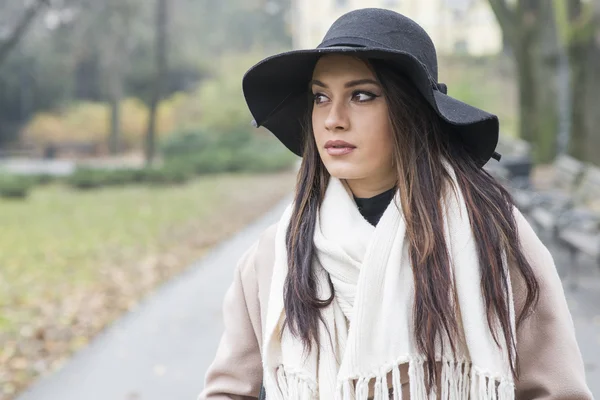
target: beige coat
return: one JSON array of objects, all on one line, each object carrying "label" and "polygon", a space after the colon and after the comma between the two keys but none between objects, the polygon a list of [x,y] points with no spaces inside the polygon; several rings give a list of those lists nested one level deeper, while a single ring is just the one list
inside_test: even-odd
[{"label": "beige coat", "polygon": [[[517,331],[517,341],[521,376],[516,385],[518,399],[585,400],[593,398],[585,382],[584,366],[575,336],[573,323],[565,298],[561,282],[557,273],[552,256],[523,217],[518,213],[517,220],[522,246],[540,284],[540,295],[539,302],[534,312]],[[262,381],[261,347],[273,262],[275,224],[264,231],[257,241],[243,254],[236,267],[233,282],[226,294],[223,308],[225,330],[217,350],[216,356],[205,377],[205,386],[198,400],[253,399],[258,397]],[[524,282],[513,272],[512,279],[516,310],[521,312],[524,302]],[[406,368],[401,372],[404,400],[409,397],[409,385]]]}]

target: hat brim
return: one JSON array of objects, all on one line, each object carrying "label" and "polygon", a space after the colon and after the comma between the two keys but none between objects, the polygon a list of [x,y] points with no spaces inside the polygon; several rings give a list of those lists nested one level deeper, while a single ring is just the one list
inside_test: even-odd
[{"label": "hat brim", "polygon": [[303,132],[302,125],[310,104],[308,85],[317,61],[322,55],[336,53],[359,56],[363,58],[380,59],[392,63],[397,70],[407,76],[442,118],[446,122],[451,125],[481,166],[493,155],[498,139],[498,120],[496,116],[446,95],[434,89],[434,85],[424,65],[411,54],[382,48],[336,46],[314,49],[289,51],[266,58],[248,70],[244,76],[242,84],[245,99],[257,126],[263,126],[270,130],[287,148],[298,156],[302,156],[303,146]]}]

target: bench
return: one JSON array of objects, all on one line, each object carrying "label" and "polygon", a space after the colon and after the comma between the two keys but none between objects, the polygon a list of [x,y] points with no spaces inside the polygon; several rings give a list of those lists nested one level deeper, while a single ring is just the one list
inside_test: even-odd
[{"label": "bench", "polygon": [[531,151],[531,145],[526,141],[520,139],[512,138],[509,140],[500,141],[499,147],[505,156],[499,162],[500,166],[505,169],[508,173],[511,188],[521,188],[525,189],[530,187],[530,178],[533,162]]},{"label": "bench", "polygon": [[61,157],[71,157],[94,156],[98,156],[101,152],[102,143],[95,141],[61,141],[63,142],[51,143],[46,144],[43,151],[43,158],[48,159],[53,159]]},{"label": "bench", "polygon": [[517,138],[512,137],[502,134],[499,138],[496,150],[500,153],[504,155],[522,155],[531,153],[531,145],[527,141]]},{"label": "bench", "polygon": [[486,164],[483,169],[487,172],[505,187],[510,186],[510,174],[508,170],[495,161]]},{"label": "bench", "polygon": [[485,170],[504,186],[507,188],[516,187],[529,187],[529,177],[532,165],[531,152],[531,147],[527,141],[501,135],[496,150],[503,156],[499,162],[491,161],[484,166]]},{"label": "bench", "polygon": [[[548,187],[539,191],[530,189],[515,188],[512,192],[515,203],[520,210],[525,213],[530,213],[534,222],[540,227],[550,230],[555,222],[553,216],[558,214],[568,206],[571,199],[572,194],[579,183],[585,169],[585,164],[567,155],[558,156],[553,164],[553,171],[551,180]],[[534,217],[535,213],[539,214]]]},{"label": "bench", "polygon": [[586,170],[576,194],[574,207],[564,212],[558,219],[556,230],[557,232],[556,236],[560,244],[569,251],[570,258],[574,273],[577,269],[577,259],[578,255],[584,255],[600,263],[600,167],[589,166]]}]

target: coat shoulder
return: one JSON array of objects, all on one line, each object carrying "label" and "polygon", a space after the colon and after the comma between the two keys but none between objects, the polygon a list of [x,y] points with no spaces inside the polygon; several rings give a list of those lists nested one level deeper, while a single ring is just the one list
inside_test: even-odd
[{"label": "coat shoulder", "polygon": [[277,224],[275,223],[265,229],[260,235],[257,241],[256,247],[255,264],[254,262],[256,276],[259,283],[270,280],[272,273],[274,263],[275,251],[275,237],[277,228]]},{"label": "coat shoulder", "polygon": [[252,306],[247,307],[253,321],[260,348],[262,352],[262,333],[264,329],[264,324],[268,307],[268,302],[270,291],[270,284],[272,276],[275,256],[275,236],[277,228],[277,223],[271,225],[263,231],[255,242],[253,248],[254,248],[252,262],[246,265],[251,267],[242,279],[252,282],[248,289],[253,293],[246,293],[246,296],[251,297]]}]

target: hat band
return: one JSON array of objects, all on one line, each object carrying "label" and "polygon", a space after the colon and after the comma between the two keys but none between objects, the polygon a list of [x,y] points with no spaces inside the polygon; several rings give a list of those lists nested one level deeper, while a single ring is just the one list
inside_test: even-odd
[{"label": "hat band", "polygon": [[360,47],[373,47],[384,48],[390,50],[396,50],[389,46],[371,39],[361,37],[353,36],[340,36],[325,40],[316,47],[321,48],[341,46]]}]

